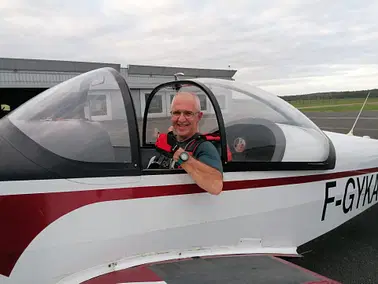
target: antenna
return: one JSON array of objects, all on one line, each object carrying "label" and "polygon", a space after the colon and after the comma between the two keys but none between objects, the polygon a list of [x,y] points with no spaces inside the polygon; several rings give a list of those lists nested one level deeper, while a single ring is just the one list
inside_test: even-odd
[{"label": "antenna", "polygon": [[370,91],[369,91],[365,100],[360,110],[359,114],[358,114],[356,119],[353,125],[351,130],[350,131],[347,135],[353,136],[353,134],[354,136],[353,131],[359,118],[366,103],[370,94]]},{"label": "antenna", "polygon": [[178,80],[178,76],[184,76],[184,73],[180,72],[179,73],[175,73],[174,75],[176,82]]},{"label": "antenna", "polygon": [[[175,79],[176,82],[178,80],[178,76],[184,76],[184,73],[180,72],[179,73],[175,73],[174,75]],[[177,91],[175,92],[178,92],[182,86],[179,84],[175,84],[173,89]]]}]

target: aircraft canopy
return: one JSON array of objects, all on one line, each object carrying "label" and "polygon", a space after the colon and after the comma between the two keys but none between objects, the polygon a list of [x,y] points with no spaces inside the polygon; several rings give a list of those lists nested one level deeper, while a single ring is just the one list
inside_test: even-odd
[{"label": "aircraft canopy", "polygon": [[[154,154],[154,144],[156,137],[156,130],[166,133],[171,123],[171,115],[158,113],[160,104],[165,103],[168,110],[176,92],[189,91],[199,95],[201,112],[205,113],[200,124],[200,133],[219,132],[222,139],[217,146],[224,162],[224,170],[256,170],[289,169],[293,170],[314,169],[328,169],[334,167],[335,155],[332,144],[328,138],[315,124],[299,111],[278,97],[252,86],[228,80],[209,79],[178,80],[159,85],[143,99],[145,104],[144,113],[138,114],[137,108],[141,109],[141,99],[137,96],[132,96],[126,81],[116,70],[109,68],[102,68],[82,74],[55,86],[38,95],[17,108],[0,122],[1,136],[30,161],[65,177],[132,175],[146,169],[149,160]],[[227,161],[226,148],[232,152],[232,161]],[[17,167],[21,168],[21,162],[17,162]]]}]

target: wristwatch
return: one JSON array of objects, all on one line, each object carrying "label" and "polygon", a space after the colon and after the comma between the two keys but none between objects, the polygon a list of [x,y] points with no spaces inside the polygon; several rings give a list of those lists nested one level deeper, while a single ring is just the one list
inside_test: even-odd
[{"label": "wristwatch", "polygon": [[176,162],[179,166],[185,162],[189,159],[189,154],[186,152],[182,152],[179,156],[179,158],[177,162]]}]

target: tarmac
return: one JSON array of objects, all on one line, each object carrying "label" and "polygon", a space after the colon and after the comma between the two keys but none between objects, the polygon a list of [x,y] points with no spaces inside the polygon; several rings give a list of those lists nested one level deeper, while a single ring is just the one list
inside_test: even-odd
[{"label": "tarmac", "polygon": [[[359,112],[306,112],[302,110],[309,118],[323,130],[332,131],[346,134],[350,131],[354,124]],[[360,116],[356,124],[354,129],[353,134],[357,136],[362,136],[366,135],[372,138],[378,139],[378,111],[363,111]]]},{"label": "tarmac", "polygon": [[[298,251],[305,257],[291,262],[324,276],[343,283],[352,284],[378,284],[378,205],[375,205],[343,225],[311,242],[300,247]],[[359,112],[342,112],[338,113],[326,112],[303,112],[323,130],[333,131],[341,133],[348,133],[352,127]],[[353,131],[354,135],[367,135],[378,140],[378,111],[363,111]]]}]

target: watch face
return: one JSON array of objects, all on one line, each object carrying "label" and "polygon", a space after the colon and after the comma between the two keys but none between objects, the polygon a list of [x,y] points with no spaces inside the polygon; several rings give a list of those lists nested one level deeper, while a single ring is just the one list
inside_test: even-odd
[{"label": "watch face", "polygon": [[181,160],[186,161],[189,159],[189,156],[187,152],[184,152],[180,154],[180,156]]}]

